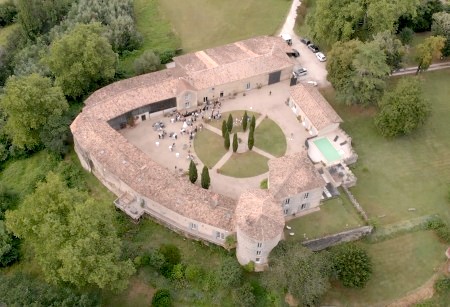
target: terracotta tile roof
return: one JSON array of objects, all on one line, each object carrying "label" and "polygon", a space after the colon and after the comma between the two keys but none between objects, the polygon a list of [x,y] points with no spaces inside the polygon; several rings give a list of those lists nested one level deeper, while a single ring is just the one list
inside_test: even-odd
[{"label": "terracotta tile roof", "polygon": [[188,182],[187,178],[176,177],[172,172],[153,161],[150,157],[130,143],[120,134],[112,128],[104,121],[88,117],[82,113],[76,118],[71,127],[73,133],[80,147],[89,150],[89,155],[100,163],[104,169],[95,170],[101,174],[108,172],[115,176],[136,192],[182,215],[200,222],[230,231],[234,231],[234,214],[236,202],[230,198],[212,193]]},{"label": "terracotta tile roof", "polygon": [[301,84],[297,84],[296,86],[291,87],[290,94],[292,98],[302,110],[306,115],[316,129],[320,130],[331,124],[336,123],[340,123],[343,121],[326,100],[315,87],[307,86]]},{"label": "terracotta tile roof", "polygon": [[269,160],[269,192],[278,200],[304,192],[308,191],[315,188],[324,187],[326,184],[324,180],[315,168],[313,164],[309,159],[304,152],[300,152],[291,155]]},{"label": "terracotta tile roof", "polygon": [[272,196],[266,190],[256,189],[244,191],[240,196],[236,210],[236,226],[248,236],[256,240],[269,240],[274,238],[283,232],[285,221],[282,212],[281,204],[276,203]]}]

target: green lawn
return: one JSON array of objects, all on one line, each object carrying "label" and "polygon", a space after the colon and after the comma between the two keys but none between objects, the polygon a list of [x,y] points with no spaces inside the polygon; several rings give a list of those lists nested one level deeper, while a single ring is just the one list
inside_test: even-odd
[{"label": "green lawn", "polygon": [[283,132],[279,126],[272,120],[266,117],[257,127],[255,131],[255,146],[260,149],[267,152],[276,157],[280,157],[284,155],[286,151],[287,146],[286,139]]},{"label": "green lawn", "polygon": [[[348,107],[334,103],[334,93],[329,89],[325,91],[326,98],[330,101],[344,120],[342,127],[353,139],[353,147],[359,155],[359,159],[353,170],[358,179],[357,185],[351,189],[354,194],[371,218],[379,219],[380,224],[388,224],[425,215],[438,213],[450,223],[450,213],[447,195],[450,188],[450,131],[449,127],[450,107],[448,97],[450,97],[450,69],[422,74],[423,92],[432,105],[432,113],[427,123],[412,135],[391,140],[381,137],[376,130],[373,121],[373,116],[377,111],[373,108]],[[408,211],[408,208],[416,208],[416,211]]]},{"label": "green lawn", "polygon": [[243,153],[234,153],[230,158],[220,169],[220,173],[228,176],[240,178],[244,178],[256,176],[264,173],[268,172],[268,158],[267,158],[252,151],[250,151]]},{"label": "green lawn", "polygon": [[[364,223],[346,196],[343,194],[337,198],[332,199],[325,202],[320,206],[320,211],[309,214],[292,220],[286,223],[289,226],[293,228],[290,230],[285,230],[285,237],[292,240],[303,240],[316,238],[344,231],[364,225]],[[293,236],[289,235],[290,231],[296,234]]]},{"label": "green lawn", "polygon": [[212,0],[178,1],[180,0],[166,0],[159,1],[162,13],[170,20],[173,25],[175,31],[181,39],[181,44],[184,52],[190,52],[216,46],[259,35],[272,35],[276,33],[282,25],[291,5],[291,1],[281,0],[228,0],[224,1]]},{"label": "green lawn", "polygon": [[199,158],[208,168],[212,168],[225,154],[227,151],[224,146],[224,142],[222,137],[211,131],[207,129],[203,129],[197,133],[194,141],[194,148],[196,153]]},{"label": "green lawn", "polygon": [[364,289],[348,289],[336,284],[335,284],[322,301],[322,305],[347,306],[367,306],[374,305],[385,306],[391,301],[403,296],[408,292],[417,288],[426,282],[433,274],[435,269],[441,267],[445,260],[444,250],[446,245],[440,243],[434,233],[430,231],[420,231],[411,233],[389,240],[374,244],[361,243],[367,250],[373,262],[373,276]]},{"label": "green lawn", "polygon": [[[219,120],[211,120],[208,124],[221,130],[223,120],[227,121],[229,116],[229,114],[231,114],[234,122],[236,118],[242,119],[242,118],[244,114],[245,110],[234,110],[236,111],[226,112],[222,113],[222,118]],[[233,130],[232,128],[231,134],[235,133],[236,132],[243,132],[242,125],[238,125],[238,126],[233,125]],[[258,119],[261,114],[256,112],[247,111],[247,114],[250,119],[254,115],[256,120]],[[248,122],[247,130],[248,132],[250,122]]]}]

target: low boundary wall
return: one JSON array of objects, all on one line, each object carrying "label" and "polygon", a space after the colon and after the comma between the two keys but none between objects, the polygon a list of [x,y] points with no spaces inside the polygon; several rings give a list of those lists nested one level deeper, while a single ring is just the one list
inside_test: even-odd
[{"label": "low boundary wall", "polygon": [[342,232],[316,239],[309,240],[301,242],[302,245],[314,251],[319,251],[324,249],[338,244],[357,240],[366,235],[371,234],[373,230],[373,226],[364,226],[352,229]]}]

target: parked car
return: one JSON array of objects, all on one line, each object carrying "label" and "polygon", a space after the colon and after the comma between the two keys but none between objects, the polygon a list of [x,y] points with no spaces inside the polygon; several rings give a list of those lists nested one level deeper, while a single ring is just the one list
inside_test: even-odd
[{"label": "parked car", "polygon": [[323,62],[326,61],[326,57],[322,52],[318,52],[317,51],[316,56],[319,60],[319,61]]},{"label": "parked car", "polygon": [[292,45],[292,39],[290,35],[285,33],[283,33],[280,35],[283,40],[290,46]]},{"label": "parked car", "polygon": [[307,69],[300,67],[299,68],[295,68],[293,74],[294,72],[294,76],[297,77],[303,76],[307,74]]},{"label": "parked car", "polygon": [[294,49],[292,49],[292,50],[288,55],[293,57],[295,58],[300,56],[300,54],[298,50]]},{"label": "parked car", "polygon": [[315,53],[319,52],[319,48],[315,45],[312,43],[311,43],[307,45],[310,50],[314,53]]},{"label": "parked car", "polygon": [[308,45],[312,42],[308,39],[306,38],[301,38],[301,40],[300,40],[303,44]]}]

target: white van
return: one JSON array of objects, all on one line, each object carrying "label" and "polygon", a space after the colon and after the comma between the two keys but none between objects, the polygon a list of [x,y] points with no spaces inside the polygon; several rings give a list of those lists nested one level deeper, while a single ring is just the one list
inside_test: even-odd
[{"label": "white van", "polygon": [[292,45],[292,39],[290,35],[285,33],[283,33],[280,35],[283,40],[289,45]]}]

